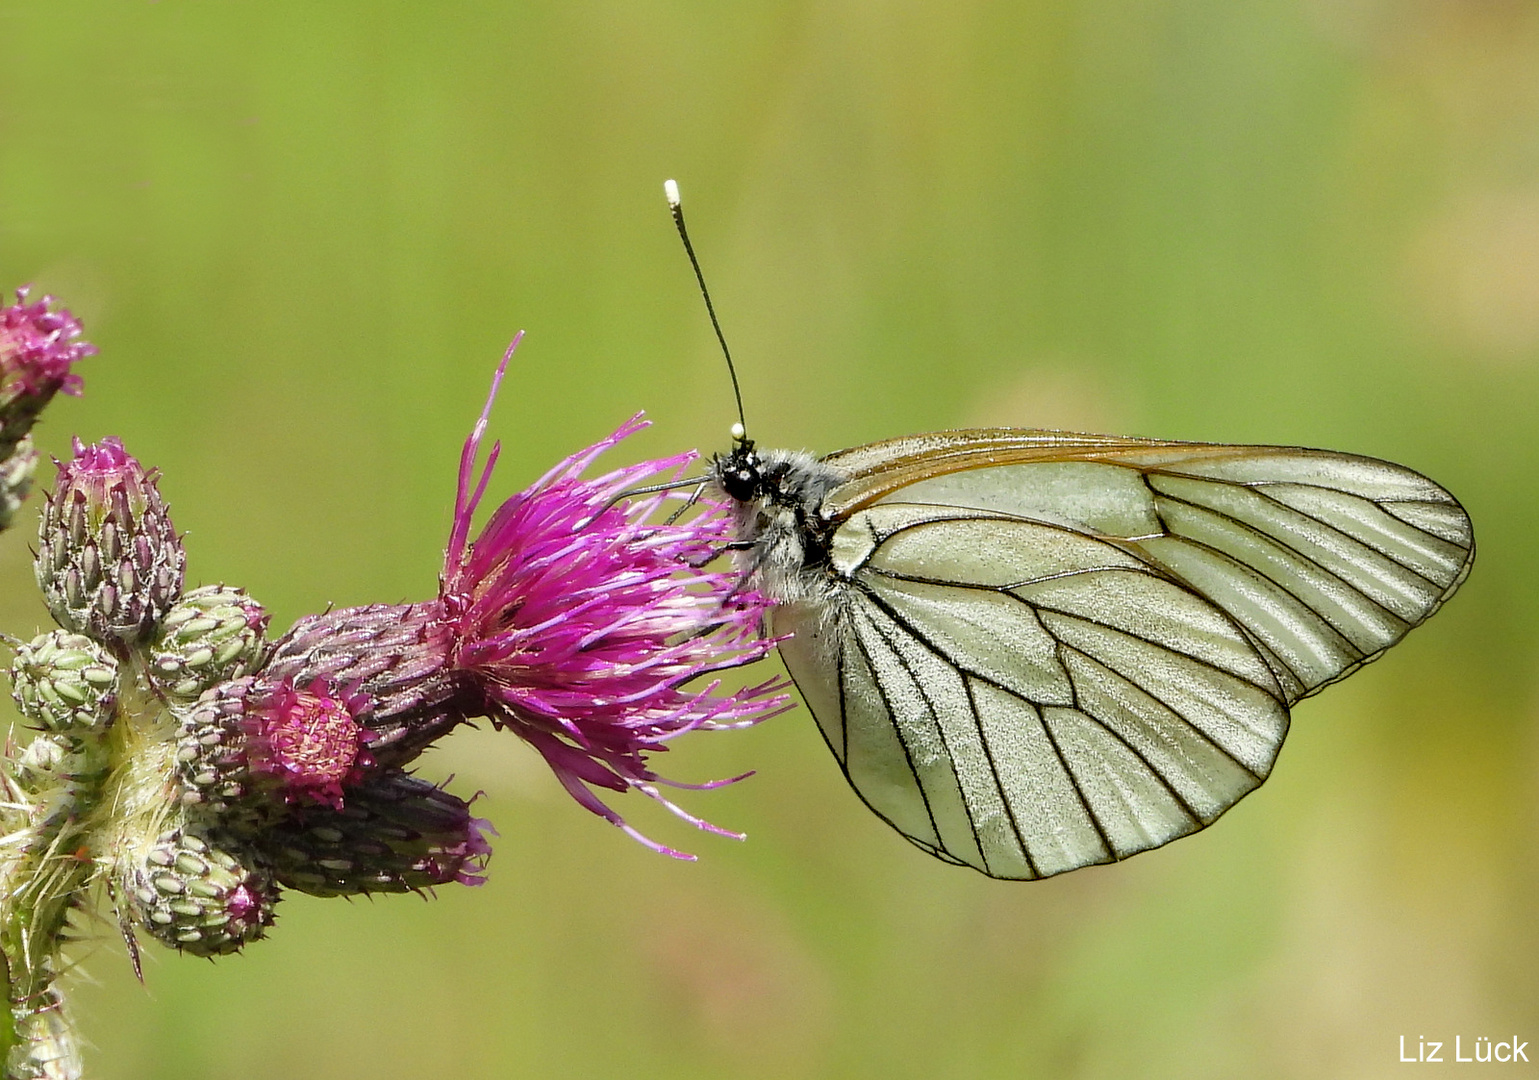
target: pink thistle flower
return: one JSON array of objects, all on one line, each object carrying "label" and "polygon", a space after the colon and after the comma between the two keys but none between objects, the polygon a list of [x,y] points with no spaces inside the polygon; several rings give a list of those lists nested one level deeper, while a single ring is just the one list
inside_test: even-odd
[{"label": "pink thistle flower", "polygon": [[[493,445],[478,476],[476,466],[490,411],[517,339],[498,369],[485,407],[463,449],[453,524],[437,599],[422,603],[344,608],[300,619],[274,646],[260,675],[267,683],[348,685],[369,701],[356,720],[374,736],[369,749],[379,768],[400,770],[440,737],[471,717],[486,716],[532,743],[578,802],[660,853],[692,858],[640,836],[594,790],[641,791],[699,828],[736,837],[685,812],[661,795],[659,786],[713,788],[740,778],[698,785],[674,784],[653,771],[648,758],[688,731],[746,727],[788,708],[787,683],[776,678],[726,694],[712,676],[766,657],[776,644],[759,633],[770,601],[742,588],[740,575],[703,569],[734,539],[729,508],[708,500],[689,500],[697,512],[682,520],[654,521],[677,491],[627,498],[627,492],[682,473],[695,454],[645,462],[586,480],[582,475],[601,454],[644,426],[638,415],[603,441],[568,458],[526,490],[499,506],[472,542],[472,517],[486,490],[501,445]],[[485,855],[480,840],[454,857]],[[351,883],[321,882],[314,888],[353,888]],[[345,809],[358,789],[342,794]]]},{"label": "pink thistle flower", "polygon": [[342,808],[345,786],[356,783],[374,761],[364,748],[373,735],[355,719],[369,709],[369,699],[352,688],[334,692],[325,680],[317,678],[304,689],[297,689],[285,679],[257,694],[247,694],[242,721],[246,737],[246,768],[275,782],[287,802],[309,801]]},{"label": "pink thistle flower", "polygon": [[740,576],[703,570],[734,537],[728,508],[705,499],[696,515],[679,522],[653,520],[675,491],[628,499],[626,491],[680,476],[696,456],[693,452],[641,463],[586,480],[582,475],[602,453],[645,426],[639,415],[593,446],[567,458],[526,490],[498,506],[474,542],[469,540],[472,517],[486,488],[501,445],[493,444],[478,478],[474,467],[497,390],[518,338],[498,368],[488,401],[462,452],[454,520],[439,591],[445,617],[453,628],[451,667],[469,675],[481,698],[480,710],[533,745],[576,801],[653,849],[680,858],[692,858],[641,836],[592,790],[641,791],[698,828],[739,838],[685,812],[662,795],[657,786],[713,788],[742,777],[695,786],[664,781],[647,760],[684,732],[746,727],[788,708],[784,681],[772,680],[730,693],[718,693],[721,679],[698,680],[766,657],[776,643],[759,633],[770,601],[758,593],[740,591]]},{"label": "pink thistle flower", "polygon": [[79,339],[82,326],[66,308],[52,309],[54,298],[46,295],[36,303],[27,303],[30,287],[17,289],[17,302],[0,309],[0,461],[7,457],[16,443],[30,429],[39,412],[58,391],[77,396],[81,393],[82,379],[71,370],[75,362],[98,351],[95,347]]}]

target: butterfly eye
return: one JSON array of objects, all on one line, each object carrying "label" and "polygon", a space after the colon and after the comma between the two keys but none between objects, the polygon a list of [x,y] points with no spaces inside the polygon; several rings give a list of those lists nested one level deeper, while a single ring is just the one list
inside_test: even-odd
[{"label": "butterfly eye", "polygon": [[737,445],[725,458],[718,458],[714,470],[720,487],[729,497],[738,502],[747,502],[761,497],[767,489],[761,460],[750,443]]},{"label": "butterfly eye", "polygon": [[762,478],[756,462],[750,461],[745,463],[729,462],[721,475],[721,486],[728,496],[737,501],[742,502],[753,500],[761,494]]}]

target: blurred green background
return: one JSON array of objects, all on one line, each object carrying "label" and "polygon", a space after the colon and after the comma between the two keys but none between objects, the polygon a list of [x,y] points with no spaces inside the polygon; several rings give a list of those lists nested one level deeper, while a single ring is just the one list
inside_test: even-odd
[{"label": "blurred green background", "polygon": [[[40,434],[48,451],[115,432],[162,480],[190,552],[190,580],[241,583],[272,609],[276,629],[325,606],[432,596],[461,446],[505,342],[528,329],[492,426],[506,447],[493,492],[504,496],[644,406],[657,425],[624,448],[632,458],[725,445],[731,393],[660,192],[676,175],[743,378],[751,429],[763,443],[828,449],[970,422],[1068,427],[1204,440],[1314,444],[1406,462],[1454,490],[1474,516],[1482,555],[1449,608],[1378,664],[1301,707],[1273,780],[1208,832],[1124,864],[1034,884],[997,883],[923,857],[859,806],[802,710],[752,731],[683,740],[668,773],[699,780],[757,768],[754,779],[685,804],[752,839],[735,845],[626,804],[644,830],[702,855],[693,866],[654,856],[573,804],[511,735],[463,731],[423,761],[493,818],[502,835],[486,887],[358,903],[289,898],[272,939],[217,965],[156,950],[139,987],[107,922],[75,995],[95,1077],[1329,1077],[1398,1075],[1397,1039],[1533,1038],[1539,1061],[1539,570],[1534,561],[1539,421],[1539,9],[1529,0],[1194,0],[1179,2],[646,3],[78,2],[0,5],[0,285],[34,282],[70,303],[103,351],[83,367],[88,396],[55,405]],[[24,527],[0,537],[0,628],[24,634],[43,624]]]}]

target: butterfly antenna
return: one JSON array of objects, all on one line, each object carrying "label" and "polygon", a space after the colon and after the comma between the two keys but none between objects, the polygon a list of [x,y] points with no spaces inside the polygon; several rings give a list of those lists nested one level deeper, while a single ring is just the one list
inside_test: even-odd
[{"label": "butterfly antenna", "polygon": [[712,325],[725,358],[732,384],[739,419],[732,431],[733,440],[741,444],[746,442],[746,426],[740,389],[732,358],[708,291],[700,264],[695,253],[686,228],[678,185],[672,178],[664,183],[665,193],[673,218],[698,282]]}]

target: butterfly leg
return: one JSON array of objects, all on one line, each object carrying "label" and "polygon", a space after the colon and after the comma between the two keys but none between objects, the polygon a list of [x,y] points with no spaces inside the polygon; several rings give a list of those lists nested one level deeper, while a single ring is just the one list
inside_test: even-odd
[{"label": "butterfly leg", "polygon": [[672,514],[666,520],[666,525],[674,525],[681,516],[697,503],[703,493],[707,482],[702,480],[693,490],[686,501]]}]

